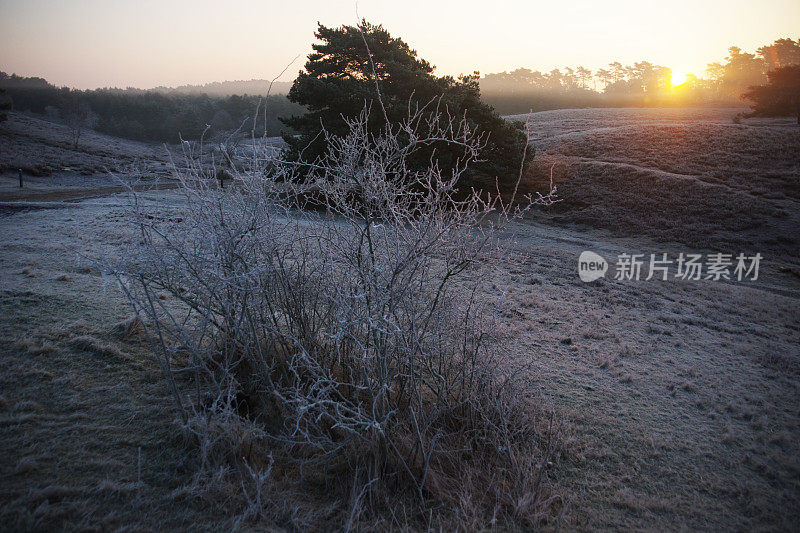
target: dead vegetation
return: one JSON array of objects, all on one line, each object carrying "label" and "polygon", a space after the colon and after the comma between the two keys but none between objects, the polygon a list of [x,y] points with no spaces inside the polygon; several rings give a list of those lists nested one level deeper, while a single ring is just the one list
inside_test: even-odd
[{"label": "dead vegetation", "polygon": [[[503,305],[489,326],[503,357],[525,369],[518,377],[537,407],[536,428],[545,436],[553,410],[561,424],[553,444],[563,452],[543,478],[550,495],[564,496],[566,505],[555,499],[546,525],[572,529],[792,530],[800,517],[800,418],[798,414],[798,352],[797,277],[768,265],[758,283],[623,283],[608,279],[587,286],[575,278],[574,257],[586,248],[610,257],[623,251],[678,251],[685,246],[527,221],[505,228],[514,237],[515,263],[489,261],[465,280],[477,288],[475,300],[491,303],[504,293]],[[6,530],[140,529],[144,530],[231,529],[266,524],[277,530],[323,530],[331,521],[346,524],[359,493],[347,491],[357,483],[332,486],[324,479],[341,471],[304,468],[284,460],[272,443],[264,455],[257,440],[243,438],[250,429],[218,434],[235,440],[209,443],[210,456],[220,456],[215,446],[260,459],[255,475],[228,465],[203,470],[196,435],[186,429],[145,337],[140,337],[128,307],[94,260],[139,239],[117,196],[64,205],[60,209],[20,212],[3,217],[0,238],[0,426],[4,453],[0,455],[0,522]],[[585,110],[546,126],[554,128],[615,127],[633,123],[645,128],[652,119],[648,110],[626,110],[598,119],[594,110]],[[487,496],[478,478],[465,470],[462,495],[453,507],[464,528],[474,529],[486,519],[468,503]],[[173,193],[155,191],[139,195],[164,227],[176,224],[184,200]],[[69,345],[72,339],[84,335],[121,350],[124,359]],[[355,512],[363,530],[389,529],[394,521]],[[157,291],[158,302],[176,306],[173,296]],[[442,515],[442,530],[455,529],[457,522]],[[697,118],[714,125],[714,111]],[[186,386],[185,372],[176,373],[178,383]],[[176,361],[186,365],[185,353],[176,352]],[[38,274],[34,279],[21,272],[26,268]],[[247,424],[247,416],[230,419]],[[57,281],[65,273],[72,281]]]},{"label": "dead vegetation", "polygon": [[548,211],[548,220],[561,224],[604,229],[616,235],[641,236],[660,242],[677,242],[694,248],[735,251],[755,249],[796,267],[800,230],[800,187],[797,154],[800,150],[800,130],[779,119],[768,122],[748,118],[738,125],[729,122],[736,109],[608,110],[567,110],[532,114],[530,121],[538,152],[527,182],[540,191],[548,188],[551,167],[562,200]]},{"label": "dead vegetation", "polygon": [[[548,470],[560,452],[559,425],[538,406],[518,378],[522,374],[493,341],[488,311],[461,274],[502,255],[497,229],[536,203],[549,204],[550,195],[529,200],[527,207],[511,207],[477,192],[464,198],[455,185],[478,156],[485,140],[460,120],[442,121],[444,112],[433,104],[412,110],[401,124],[388,124],[379,137],[368,134],[369,112],[351,120],[346,137],[329,137],[330,149],[301,179],[290,164],[248,169],[235,175],[235,185],[224,191],[191,154],[180,188],[186,202],[175,222],[153,215],[151,206],[136,211],[142,242],[122,249],[113,271],[140,317],[144,317],[149,339],[187,431],[197,445],[204,479],[240,487],[239,497],[247,503],[240,520],[256,524],[272,513],[264,502],[277,468],[292,470],[298,490],[309,478],[347,504],[327,522],[351,530],[377,523],[390,528],[526,528],[555,523],[565,501],[550,490]],[[433,164],[424,172],[408,170],[415,151],[433,142],[450,144],[463,152],[450,173]],[[302,199],[312,196],[326,209],[323,215],[302,210]]]},{"label": "dead vegetation", "polygon": [[[91,131],[84,132],[80,149],[75,148],[70,140],[72,132],[67,126],[45,120],[40,117],[13,112],[0,128],[0,141],[4,145],[0,157],[0,173],[9,173],[12,185],[17,176],[17,171],[21,169],[26,178],[42,178],[67,172],[85,176],[120,171],[133,164],[141,165],[144,174],[167,173],[168,169],[169,153],[163,145],[149,144],[114,138]],[[43,180],[34,180],[39,184]]]}]

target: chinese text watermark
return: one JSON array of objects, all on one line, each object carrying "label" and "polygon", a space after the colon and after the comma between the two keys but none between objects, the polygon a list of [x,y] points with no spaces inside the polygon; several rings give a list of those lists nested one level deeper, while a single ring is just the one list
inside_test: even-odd
[{"label": "chinese text watermark", "polygon": [[[709,280],[713,281],[726,280],[742,281],[747,280],[754,281],[758,279],[760,262],[763,257],[759,252],[753,255],[717,253],[705,254],[681,253],[671,256],[667,253],[635,254],[622,253],[617,256],[613,278],[619,280],[666,280],[670,279],[691,280]],[[585,251],[580,254],[578,262],[579,278],[586,283],[604,277],[609,268],[609,263],[599,254],[589,251]]]}]

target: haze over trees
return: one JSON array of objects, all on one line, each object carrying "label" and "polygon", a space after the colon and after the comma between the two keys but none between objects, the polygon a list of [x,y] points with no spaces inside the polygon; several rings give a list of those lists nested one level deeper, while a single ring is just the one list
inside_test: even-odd
[{"label": "haze over trees", "polygon": [[[479,77],[477,73],[459,78],[434,76],[432,65],[421,59],[401,39],[394,39],[379,26],[369,31],[387,111],[393,119],[406,112],[411,93],[419,104],[439,95],[452,112],[467,112],[473,124],[481,123],[486,132],[491,132],[491,141],[485,153],[488,160],[476,170],[488,175],[509,172],[519,164],[520,128],[505,124],[496,114],[512,114],[558,108],[707,105],[742,105],[743,97],[753,102],[755,113],[765,115],[795,115],[790,93],[792,70],[769,76],[771,72],[800,64],[800,39],[781,38],[750,53],[733,46],[724,60],[709,64],[704,77],[691,76],[677,86],[670,68],[645,61],[627,65],[617,61],[595,71],[582,66],[542,72],[526,68]],[[288,91],[288,83],[277,82],[266,102],[266,119],[253,124],[253,112],[270,84],[263,80],[235,81],[146,90],[109,88],[81,91],[53,85],[41,77],[26,77],[0,72],[3,109],[51,115],[63,121],[79,101],[88,115],[96,115],[96,119],[84,123],[100,132],[133,140],[175,143],[207,136],[226,135],[238,129],[243,134],[276,136],[285,134],[294,150],[318,132],[319,118],[325,118],[334,132],[340,112],[349,115],[366,100],[374,102],[375,90],[360,34],[321,27],[324,52],[317,51],[292,87],[291,101],[282,92]],[[342,60],[348,53],[361,53],[357,60],[349,63]],[[320,153],[319,143],[305,154]],[[379,119],[373,108],[373,121]],[[291,136],[299,131],[301,139]]]},{"label": "haze over trees", "polygon": [[205,95],[217,97],[225,97],[233,95],[245,95],[266,96],[268,91],[271,95],[284,94],[288,93],[292,82],[273,81],[262,79],[254,79],[250,80],[242,80],[215,82],[195,85],[188,84],[175,87],[168,87],[160,86],[151,90],[167,94],[184,94]]},{"label": "haze over trees", "polygon": [[[166,93],[159,90],[121,89],[109,88],[83,91],[57,87],[40,78],[30,78],[0,73],[0,88],[4,88],[11,99],[14,110],[47,115],[62,121],[73,114],[71,110],[80,103],[98,117],[93,127],[99,132],[133,140],[175,143],[181,140],[197,140],[205,133],[207,137],[229,133],[239,128],[245,134],[277,136],[287,129],[277,117],[304,113],[303,108],[288,101],[284,95],[274,95],[267,97],[252,95],[236,95],[218,97],[201,94]],[[266,128],[263,114],[254,126],[254,112],[260,100],[262,112],[266,108]]]},{"label": "haze over trees", "polygon": [[671,78],[674,74],[670,68],[645,61],[625,65],[617,61],[593,72],[584,67],[555,69],[545,73],[525,68],[507,72],[486,74],[479,82],[485,100],[503,113],[513,114],[536,110],[576,107],[654,106],[742,104],[742,94],[750,88],[767,82],[767,73],[775,68],[800,64],[800,40],[784,38],[759,48],[755,53],[744,52],[740,47],[731,47],[724,61],[709,64],[704,78],[691,75],[676,87]]}]

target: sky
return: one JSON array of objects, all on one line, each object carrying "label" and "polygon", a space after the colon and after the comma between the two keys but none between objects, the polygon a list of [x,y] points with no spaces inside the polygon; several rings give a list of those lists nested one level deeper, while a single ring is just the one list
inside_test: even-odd
[{"label": "sky", "polygon": [[678,72],[702,76],[707,63],[723,59],[732,44],[750,52],[781,37],[800,38],[800,0],[671,0],[660,2],[641,0],[542,1],[534,0],[358,0],[217,0],[0,0],[0,71],[45,78],[55,84],[79,88],[171,86],[229,80],[272,79],[299,55],[281,80],[292,81],[312,47],[317,21],[329,27],[357,23],[357,14],[371,22],[383,24],[393,35],[403,38],[420,56],[437,66],[436,74],[491,73],[523,67],[545,71],[579,64],[594,70],[616,60],[628,65],[643,59]]}]

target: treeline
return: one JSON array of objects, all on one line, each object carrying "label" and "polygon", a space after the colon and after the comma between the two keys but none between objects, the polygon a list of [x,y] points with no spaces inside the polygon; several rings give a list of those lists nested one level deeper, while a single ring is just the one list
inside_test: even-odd
[{"label": "treeline", "polygon": [[767,82],[767,74],[778,68],[800,64],[800,40],[777,39],[773,44],[761,47],[754,53],[743,52],[739,47],[731,47],[725,61],[709,64],[704,78],[689,75],[679,84],[673,80],[674,73],[670,68],[643,61],[628,66],[616,61],[604,68],[592,71],[584,67],[557,69],[545,73],[524,68],[508,72],[488,74],[481,78],[480,85],[483,98],[503,114],[572,107],[672,106],[742,104],[742,96],[750,87],[762,85]]},{"label": "treeline", "polygon": [[[180,140],[197,140],[204,134],[210,137],[226,135],[238,129],[247,134],[275,136],[293,132],[279,119],[306,114],[306,109],[279,94],[268,97],[266,103],[258,94],[224,95],[226,91],[238,89],[266,92],[263,80],[243,82],[226,82],[173,89],[101,89],[84,91],[57,87],[38,77],[23,77],[0,72],[0,107],[46,115],[68,124],[76,130],[91,128],[110,135],[136,140],[174,143]],[[559,108],[710,105],[742,105],[742,97],[749,89],[767,83],[769,74],[783,67],[800,64],[800,41],[785,38],[749,53],[732,46],[725,60],[708,65],[704,78],[689,75],[678,84],[671,69],[644,61],[628,66],[616,61],[594,72],[584,67],[557,69],[545,73],[524,68],[508,72],[489,74],[480,79],[481,98],[503,115]],[[260,101],[261,112],[254,126],[254,113]]]},{"label": "treeline", "polygon": [[[247,134],[277,136],[289,131],[278,118],[303,114],[306,110],[301,106],[292,103],[283,95],[275,95],[267,98],[251,95],[237,95],[218,97],[200,94],[166,93],[156,90],[122,89],[101,89],[84,91],[56,87],[41,78],[28,78],[0,73],[0,86],[10,98],[13,110],[41,114],[73,125],[79,123],[106,134],[135,140],[174,143],[180,140],[198,140],[204,133],[208,137],[225,135],[238,129]],[[254,117],[257,107],[261,109],[254,128]]]},{"label": "treeline", "polygon": [[168,87],[160,86],[153,89],[155,91],[170,94],[178,93],[187,94],[206,94],[210,96],[214,96],[221,97],[233,95],[257,95],[264,96],[268,92],[273,95],[282,94],[287,94],[291,87],[292,83],[277,81],[272,83],[268,80],[260,79],[253,79],[251,80],[239,80],[233,81],[213,82],[200,85],[183,85],[176,87]]}]

